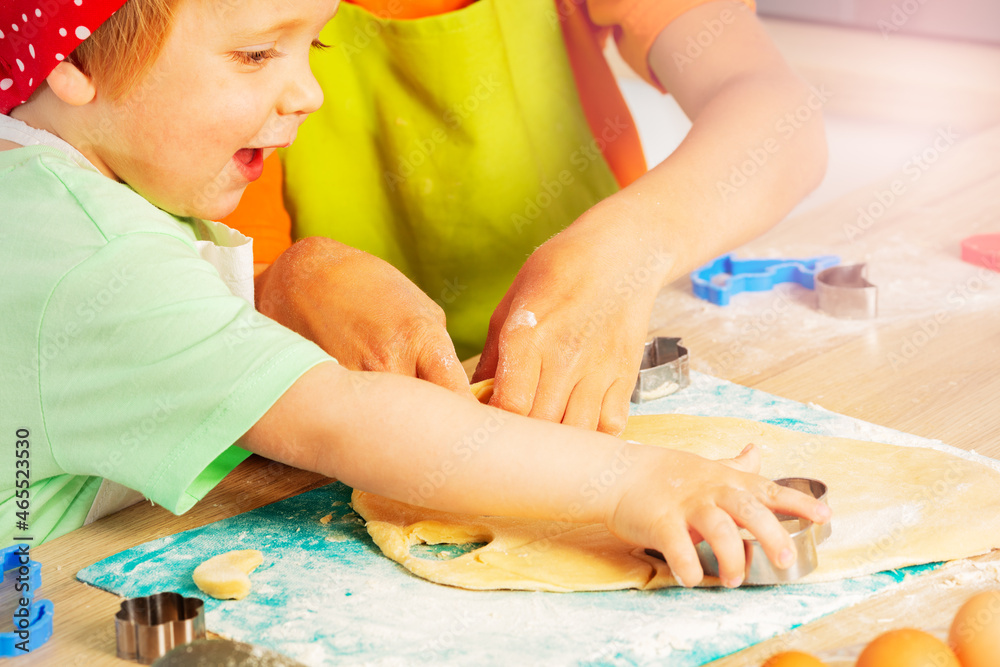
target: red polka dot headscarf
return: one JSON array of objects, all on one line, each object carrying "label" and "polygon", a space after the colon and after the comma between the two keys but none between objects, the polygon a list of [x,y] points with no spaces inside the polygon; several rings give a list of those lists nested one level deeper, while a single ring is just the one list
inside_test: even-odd
[{"label": "red polka dot headscarf", "polygon": [[24,103],[60,61],[70,54],[74,49],[113,14],[126,1],[92,0],[0,0],[0,113],[6,114],[14,107]]}]

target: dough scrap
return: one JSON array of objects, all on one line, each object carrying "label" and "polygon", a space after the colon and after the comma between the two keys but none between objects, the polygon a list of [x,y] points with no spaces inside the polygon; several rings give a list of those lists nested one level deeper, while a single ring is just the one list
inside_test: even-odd
[{"label": "dough scrap", "polygon": [[[1000,546],[1000,470],[936,449],[901,446],[808,434],[750,420],[680,415],[631,416],[622,438],[696,453],[714,459],[734,457],[751,441],[760,446],[762,457],[761,475],[772,478],[799,476],[821,479],[829,486],[828,500],[834,511],[832,534],[818,549],[819,568],[798,582],[818,582],[859,576],[893,568],[978,555]],[[367,522],[367,530],[382,552],[417,575],[434,582],[475,590],[507,589],[561,592],[659,588],[677,585],[666,563],[613,536],[604,526],[453,514],[417,507],[355,490],[351,505]],[[412,545],[487,542],[485,546],[447,561],[423,559],[409,553]],[[706,577],[702,586],[720,586],[718,578]]]},{"label": "dough scrap", "polygon": [[251,583],[248,575],[262,563],[263,555],[260,550],[236,550],[217,555],[203,562],[194,570],[193,579],[200,590],[217,599],[242,599],[250,592]]}]

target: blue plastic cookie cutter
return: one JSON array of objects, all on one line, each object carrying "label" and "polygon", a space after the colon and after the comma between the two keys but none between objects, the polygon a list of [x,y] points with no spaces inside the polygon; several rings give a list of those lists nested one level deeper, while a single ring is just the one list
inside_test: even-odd
[{"label": "blue plastic cookie cutter", "polygon": [[0,657],[15,657],[31,651],[45,643],[52,636],[54,607],[51,601],[47,600],[34,601],[35,592],[41,587],[41,563],[27,558],[22,544],[16,544],[0,551],[0,562],[5,583],[9,574],[19,583],[26,583],[27,587],[13,593],[14,597],[27,602],[27,605],[18,604],[13,619],[14,632],[0,632]]},{"label": "blue plastic cookie cutter", "polygon": [[793,282],[809,289],[814,289],[816,273],[839,264],[840,258],[835,255],[824,255],[806,259],[756,259],[738,260],[731,253],[721,256],[696,270],[691,275],[692,288],[695,296],[721,306],[727,305],[734,294],[751,291],[770,291],[776,284]]}]

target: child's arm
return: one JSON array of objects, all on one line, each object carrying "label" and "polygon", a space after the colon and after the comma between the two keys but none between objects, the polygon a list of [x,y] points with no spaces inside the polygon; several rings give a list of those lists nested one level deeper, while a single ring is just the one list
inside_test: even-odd
[{"label": "child's arm", "polygon": [[689,586],[701,581],[702,573],[690,535],[706,537],[719,557],[721,579],[728,585],[739,585],[744,571],[744,552],[736,525],[745,526],[759,538],[771,560],[787,567],[795,550],[789,536],[766,507],[824,522],[830,515],[826,506],[807,496],[775,485],[743,470],[756,469],[760,459],[753,449],[724,465],[686,453],[621,441],[611,436],[521,417],[472,402],[434,385],[398,375],[351,372],[332,364],[322,364],[304,374],[245,436],[240,444],[264,456],[333,476],[350,485],[405,502],[461,513],[506,515],[592,523],[603,522],[625,541],[661,550],[678,580]]}]

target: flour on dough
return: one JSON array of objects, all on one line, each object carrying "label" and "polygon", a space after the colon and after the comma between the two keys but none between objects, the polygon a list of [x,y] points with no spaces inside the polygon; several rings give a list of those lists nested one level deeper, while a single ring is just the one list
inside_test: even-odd
[{"label": "flour on dough", "polygon": [[[751,441],[759,446],[762,456],[761,474],[772,479],[795,476],[822,479],[829,487],[828,501],[834,511],[831,537],[818,548],[819,568],[799,582],[816,582],[859,576],[893,568],[978,555],[1000,546],[1000,472],[988,466],[937,450],[813,435],[748,420],[680,415],[632,416],[620,438],[692,452],[714,459],[733,458]],[[351,505],[367,522],[368,531],[383,553],[415,574],[434,582],[470,589],[504,589],[560,591],[651,589],[677,585],[664,561],[646,555],[643,548],[624,543],[599,524],[588,525],[454,514],[425,509],[355,490]],[[483,541],[487,545],[451,560],[428,560],[411,555],[410,547],[417,544],[464,544]],[[720,585],[717,578],[706,578],[702,585]]]}]

